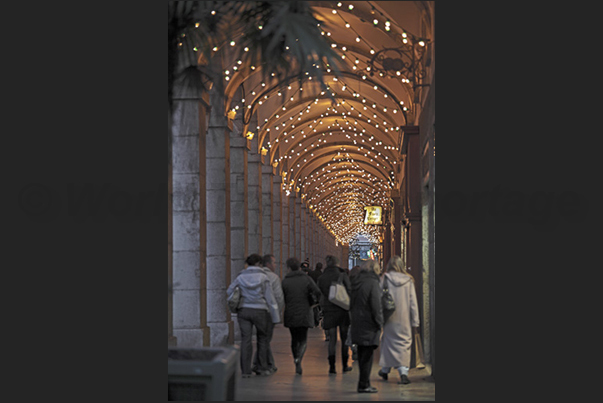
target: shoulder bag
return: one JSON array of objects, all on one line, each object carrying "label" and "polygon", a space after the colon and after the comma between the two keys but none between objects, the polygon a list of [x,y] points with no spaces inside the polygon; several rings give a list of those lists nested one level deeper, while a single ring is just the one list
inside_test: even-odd
[{"label": "shoulder bag", "polygon": [[227,297],[228,306],[231,313],[237,313],[240,309],[240,307],[242,300],[241,294],[239,286],[235,286],[234,290],[233,290],[232,294]]},{"label": "shoulder bag", "polygon": [[383,315],[384,323],[388,322],[387,321],[395,311],[395,303],[393,297],[389,291],[388,286],[387,288],[386,282],[388,281],[388,277],[384,275],[384,284],[381,299]]},{"label": "shoulder bag", "polygon": [[328,300],[332,303],[348,311],[350,307],[350,300],[347,292],[343,284],[342,279],[343,273],[341,273],[337,281],[332,283],[330,287],[329,292]]}]

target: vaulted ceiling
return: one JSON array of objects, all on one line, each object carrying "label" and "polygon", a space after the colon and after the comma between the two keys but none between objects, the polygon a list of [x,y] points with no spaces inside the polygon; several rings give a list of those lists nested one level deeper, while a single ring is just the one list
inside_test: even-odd
[{"label": "vaulted ceiling", "polygon": [[365,234],[372,242],[378,242],[382,235],[382,227],[364,224],[364,206],[379,206],[388,211],[392,189],[398,189],[403,175],[401,148],[404,126],[417,124],[424,88],[429,84],[433,44],[433,2],[401,1],[313,1],[312,5],[323,34],[341,59],[341,70],[337,76],[334,70],[328,69],[324,72],[328,90],[321,89],[309,79],[300,83],[297,79],[265,82],[254,66],[238,66],[236,60],[230,60],[228,108],[244,114],[246,123],[243,133],[253,132],[258,140],[258,152],[264,151],[265,157],[283,179],[283,190],[288,194],[296,193],[342,244],[347,244],[356,234]]}]

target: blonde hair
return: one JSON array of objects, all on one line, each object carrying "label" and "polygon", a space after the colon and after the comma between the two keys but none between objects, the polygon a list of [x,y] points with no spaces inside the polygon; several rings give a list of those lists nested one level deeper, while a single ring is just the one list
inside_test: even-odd
[{"label": "blonde hair", "polygon": [[412,280],[414,283],[414,278],[406,269],[403,264],[403,262],[400,256],[395,255],[391,257],[386,267],[386,271],[393,271],[408,275]]},{"label": "blonde hair", "polygon": [[360,270],[363,271],[372,271],[379,275],[381,270],[380,266],[378,262],[372,259],[368,259],[361,263]]}]

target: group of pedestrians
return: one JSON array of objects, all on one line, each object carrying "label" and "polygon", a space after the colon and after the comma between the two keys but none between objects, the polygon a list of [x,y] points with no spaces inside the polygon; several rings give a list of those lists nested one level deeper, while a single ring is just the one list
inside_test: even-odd
[{"label": "group of pedestrians", "polygon": [[[316,325],[316,307],[320,306],[322,324],[328,345],[329,374],[336,374],[337,340],[341,341],[340,355],[343,373],[351,371],[349,352],[351,347],[358,362],[359,374],[357,393],[374,393],[378,391],[370,382],[374,350],[380,346],[379,369],[378,375],[386,382],[392,367],[398,371],[401,385],[410,383],[408,376],[411,354],[412,338],[419,325],[419,314],[413,277],[406,270],[399,255],[392,257],[383,272],[378,262],[370,259],[355,267],[349,272],[339,266],[338,258],[330,255],[325,258],[326,268],[322,271],[322,264],[318,263],[315,270],[307,270],[309,262],[302,263],[295,257],[286,260],[288,272],[282,280],[275,273],[275,258],[271,255],[261,256],[253,254],[246,259],[246,267],[226,290],[229,296],[238,285],[243,299],[238,314],[238,320],[241,333],[241,350],[240,363],[243,377],[251,377],[252,371],[259,375],[269,375],[277,371],[270,347],[274,325],[279,322],[289,329],[291,336],[291,348],[296,374],[303,375],[302,360],[307,347],[307,331]],[[333,282],[341,282],[350,297],[350,307],[349,311],[329,301],[329,288]],[[396,308],[393,314],[384,322],[381,300],[384,286],[388,288],[394,300]],[[252,365],[252,327],[256,328],[257,346]]]}]

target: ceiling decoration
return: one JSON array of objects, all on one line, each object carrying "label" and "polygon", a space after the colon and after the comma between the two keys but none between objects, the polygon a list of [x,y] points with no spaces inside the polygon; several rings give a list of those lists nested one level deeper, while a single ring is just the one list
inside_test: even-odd
[{"label": "ceiling decoration", "polygon": [[[387,215],[392,189],[399,189],[401,157],[400,152],[402,126],[415,124],[416,114],[417,90],[426,85],[428,72],[429,39],[417,37],[385,13],[379,2],[355,1],[311,1],[322,32],[341,59],[341,70],[337,73],[327,65],[323,72],[328,88],[322,89],[313,83],[310,73],[305,81],[292,77],[279,81],[265,82],[259,72],[261,66],[247,66],[240,60],[227,61],[224,77],[232,87],[227,103],[229,110],[243,118],[245,136],[257,136],[258,152],[262,152],[283,180],[282,189],[286,194],[298,196],[342,245],[348,244],[357,234],[364,234],[370,242],[377,243],[382,240],[383,226],[363,225],[365,206],[381,206]],[[416,15],[409,15],[409,20],[420,20],[420,8],[414,8]],[[400,2],[407,8],[418,2]],[[234,98],[235,89],[243,96]],[[257,115],[257,123],[251,121]]]}]

